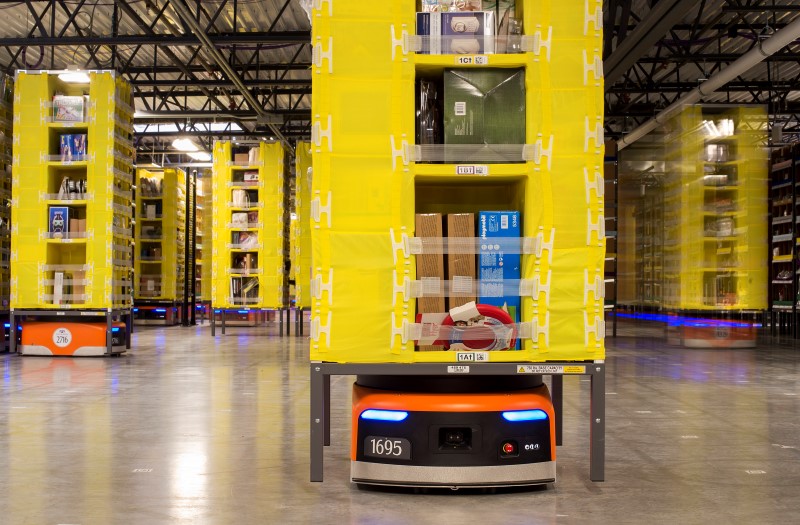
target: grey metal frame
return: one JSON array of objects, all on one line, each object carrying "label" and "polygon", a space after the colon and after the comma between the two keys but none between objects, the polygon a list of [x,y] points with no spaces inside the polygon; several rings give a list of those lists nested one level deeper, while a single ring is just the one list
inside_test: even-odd
[{"label": "grey metal frame", "polygon": [[[541,373],[552,377],[552,395],[556,418],[556,445],[562,445],[563,375],[588,375],[591,381],[590,426],[590,466],[589,477],[592,482],[604,481],[605,457],[605,361],[589,361],[584,362],[508,363],[468,363],[469,375],[517,375],[518,367],[535,366],[548,366],[548,373]],[[335,363],[312,361],[310,365],[310,482],[323,482],[323,465],[324,447],[331,444],[330,431],[330,376],[335,375],[448,375],[448,366],[468,364],[464,363],[433,363],[398,364],[390,363],[368,364]],[[564,373],[562,368],[577,366],[585,366],[584,374]]]}]

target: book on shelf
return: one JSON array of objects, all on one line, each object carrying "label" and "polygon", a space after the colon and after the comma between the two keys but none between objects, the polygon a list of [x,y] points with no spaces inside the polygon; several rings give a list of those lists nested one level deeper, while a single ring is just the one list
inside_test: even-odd
[{"label": "book on shelf", "polygon": [[233,259],[233,268],[242,271],[244,275],[248,275],[252,270],[256,270],[258,267],[258,253],[246,253],[244,254],[234,254]]},{"label": "book on shelf", "polygon": [[256,246],[258,241],[256,232],[240,231],[231,231],[232,244],[239,245],[241,249],[252,248]]},{"label": "book on shelf", "polygon": [[62,134],[60,137],[59,151],[61,161],[71,161],[77,158],[82,158],[86,156],[87,152],[87,134]]},{"label": "book on shelf", "polygon": [[259,282],[257,277],[235,276],[231,278],[230,286],[231,298],[235,301],[246,299],[257,299],[259,292]]}]

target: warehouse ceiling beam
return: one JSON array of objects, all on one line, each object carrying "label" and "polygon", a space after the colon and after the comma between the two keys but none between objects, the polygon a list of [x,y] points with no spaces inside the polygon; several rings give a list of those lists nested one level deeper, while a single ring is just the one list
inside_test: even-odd
[{"label": "warehouse ceiling beam", "polygon": [[[732,62],[738,59],[742,55],[730,53],[709,53],[707,54],[693,54],[691,57],[692,62],[705,62],[709,63],[724,62]],[[637,62],[640,64],[667,64],[679,62],[684,64],[687,60],[687,57],[683,55],[670,55],[672,56],[648,57],[643,57]],[[800,62],[800,53],[782,53],[774,55],[770,58],[770,62]]]},{"label": "warehouse ceiling beam", "polygon": [[[10,47],[29,46],[33,45],[46,47],[63,46],[120,46],[151,45],[163,47],[179,47],[201,45],[201,40],[193,34],[171,35],[167,34],[125,35],[111,36],[83,35],[68,35],[62,36],[52,35],[46,30],[38,36],[26,37],[0,37],[0,46]],[[282,44],[305,44],[310,42],[310,31],[267,32],[250,33],[224,34],[206,35],[215,47],[225,47],[233,45]],[[41,24],[36,24],[36,28],[42,28]]]},{"label": "warehouse ceiling beam", "polygon": [[[249,90],[237,73],[230,65],[206,34],[202,33],[202,28],[192,15],[193,14],[184,0],[171,0],[170,4],[181,19],[195,32],[208,56],[236,86],[239,90],[242,96],[250,106],[254,110],[262,117],[267,118],[268,114]],[[269,126],[276,136],[290,152],[294,151],[293,147],[277,126],[269,123]]]},{"label": "warehouse ceiling beam", "polygon": [[[660,0],[636,26],[627,38],[617,44],[616,48],[609,54],[604,63],[604,74],[607,88],[611,86],[633,67],[637,60],[648,53],[652,48],[675,24],[686,16],[696,4],[695,0]],[[606,30],[613,30],[612,26]]]},{"label": "warehouse ceiling beam", "polygon": [[[161,79],[163,80],[131,78],[131,83],[140,87],[165,87],[169,86],[186,87],[229,88],[238,87],[235,82],[227,78],[213,79]],[[305,87],[310,88],[311,84],[311,79],[247,79],[242,81],[243,85],[250,88],[269,88],[288,87],[292,86],[297,87]]]},{"label": "warehouse ceiling beam", "polygon": [[681,96],[677,101],[643,124],[633,130],[618,141],[619,150],[624,148],[658,127],[680,111],[685,105],[697,103],[705,97],[718,90],[770,56],[791,44],[800,37],[800,16],[781,30],[776,32],[770,37],[758,42],[756,47],[747,52],[738,60],[703,82],[691,91]]},{"label": "warehouse ceiling beam", "polygon": [[[147,73],[151,73],[155,75],[162,74],[173,74],[183,72],[175,66],[165,65],[158,66],[129,66],[124,68],[125,73],[132,75],[138,75]],[[292,63],[282,62],[276,63],[259,63],[256,69],[265,72],[291,70],[302,71],[310,70],[311,62],[298,62]],[[196,73],[211,72],[202,65],[191,64],[186,64],[186,69]],[[231,66],[242,74],[251,69],[243,64],[238,64]]]},{"label": "warehouse ceiling beam", "polygon": [[[135,24],[149,36],[155,35],[155,30],[146,23],[130,5],[128,2],[118,2],[118,3],[127,16],[131,18]],[[185,68],[183,61],[172,51],[168,48],[164,48],[162,51],[174,65],[181,69],[181,73],[190,78],[196,78],[192,72]],[[212,93],[205,88],[201,88],[205,95],[217,105],[221,108],[225,109],[225,104],[221,101]]]}]

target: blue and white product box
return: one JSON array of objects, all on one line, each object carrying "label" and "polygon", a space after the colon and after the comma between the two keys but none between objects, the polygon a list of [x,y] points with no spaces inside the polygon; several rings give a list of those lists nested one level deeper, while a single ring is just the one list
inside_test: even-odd
[{"label": "blue and white product box", "polygon": [[60,136],[60,155],[62,161],[82,160],[87,154],[87,134],[65,134]]},{"label": "blue and white product box", "polygon": [[[521,234],[520,213],[516,211],[480,211],[479,216],[479,229],[480,245],[478,267],[479,290],[478,303],[496,306],[507,311],[516,324],[520,322],[521,300],[519,294],[519,281],[521,277],[521,256],[518,249],[512,249],[509,253],[509,248],[519,243],[505,239],[520,239]],[[516,348],[520,348],[518,339]]]},{"label": "blue and white product box", "polygon": [[69,229],[70,210],[68,207],[56,206],[50,206],[49,211],[48,229],[53,238],[64,238],[68,237]]},{"label": "blue and white product box", "polygon": [[60,136],[60,155],[61,161],[71,161],[73,156],[72,149],[72,142],[71,138],[73,135],[65,134]]},{"label": "blue and white product box", "polygon": [[428,54],[493,54],[495,50],[495,21],[494,12],[477,11],[475,12],[429,12],[417,13],[417,35],[431,37],[429,42],[423,42],[421,53]]}]

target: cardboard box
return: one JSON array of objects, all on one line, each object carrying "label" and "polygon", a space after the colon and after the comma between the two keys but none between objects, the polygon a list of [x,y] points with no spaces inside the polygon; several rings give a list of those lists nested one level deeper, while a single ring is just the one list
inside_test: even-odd
[{"label": "cardboard box", "polygon": [[[86,291],[86,286],[84,282],[86,278],[86,271],[72,271],[73,287],[73,295],[80,296],[85,295]],[[83,302],[82,298],[79,302]]]},{"label": "cardboard box", "polygon": [[247,153],[238,153],[234,154],[234,164],[241,165],[248,165],[249,161],[249,154]]},{"label": "cardboard box", "polygon": [[448,267],[448,277],[451,286],[451,290],[448,307],[450,309],[463,305],[476,299],[473,292],[476,275],[474,242],[475,236],[475,215],[470,213],[447,215]]},{"label": "cardboard box", "polygon": [[64,302],[63,296],[64,288],[64,272],[54,272],[53,298],[53,304],[63,304]]},{"label": "cardboard box", "polygon": [[507,311],[515,323],[519,323],[521,303],[518,282],[521,277],[521,257],[517,250],[508,251],[508,242],[491,242],[497,239],[519,239],[521,235],[521,224],[519,211],[480,211],[479,216],[479,229],[480,247],[478,269],[479,288],[478,303],[496,306]]},{"label": "cardboard box", "polygon": [[71,234],[77,233],[81,233],[86,231],[86,219],[82,219],[71,217],[69,220],[69,230]]},{"label": "cardboard box", "polygon": [[[423,281],[424,290],[435,295],[418,298],[417,309],[418,314],[429,313],[442,313],[446,311],[445,298],[443,294],[443,282],[445,278],[443,253],[431,253],[416,256],[416,273],[417,279]],[[443,232],[442,215],[438,213],[431,214],[416,214],[416,237],[444,239]],[[422,351],[443,350],[443,345],[420,345],[418,349]]]},{"label": "cardboard box", "polygon": [[423,43],[421,53],[428,54],[493,54],[495,50],[495,41],[494,36],[496,32],[494,12],[476,11],[478,12],[425,12],[417,13],[417,34],[431,37],[428,43]]},{"label": "cardboard box", "polygon": [[145,214],[146,218],[151,219],[157,218],[156,217],[156,206],[153,204],[149,204],[145,206]]},{"label": "cardboard box", "polygon": [[[525,78],[523,69],[488,68],[444,70],[444,144],[477,144],[492,145],[497,144],[518,145],[525,144],[526,132],[526,123]],[[445,160],[462,162],[471,160],[460,153]],[[490,147],[475,148],[476,154],[481,154],[484,158]],[[499,162],[522,161],[516,159],[498,159]]]},{"label": "cardboard box", "polygon": [[84,96],[73,96],[55,95],[53,98],[53,122],[79,122],[84,121]]},{"label": "cardboard box", "polygon": [[48,231],[52,233],[52,238],[67,238],[70,230],[70,210],[68,207],[54,206],[49,206],[49,212]]}]

